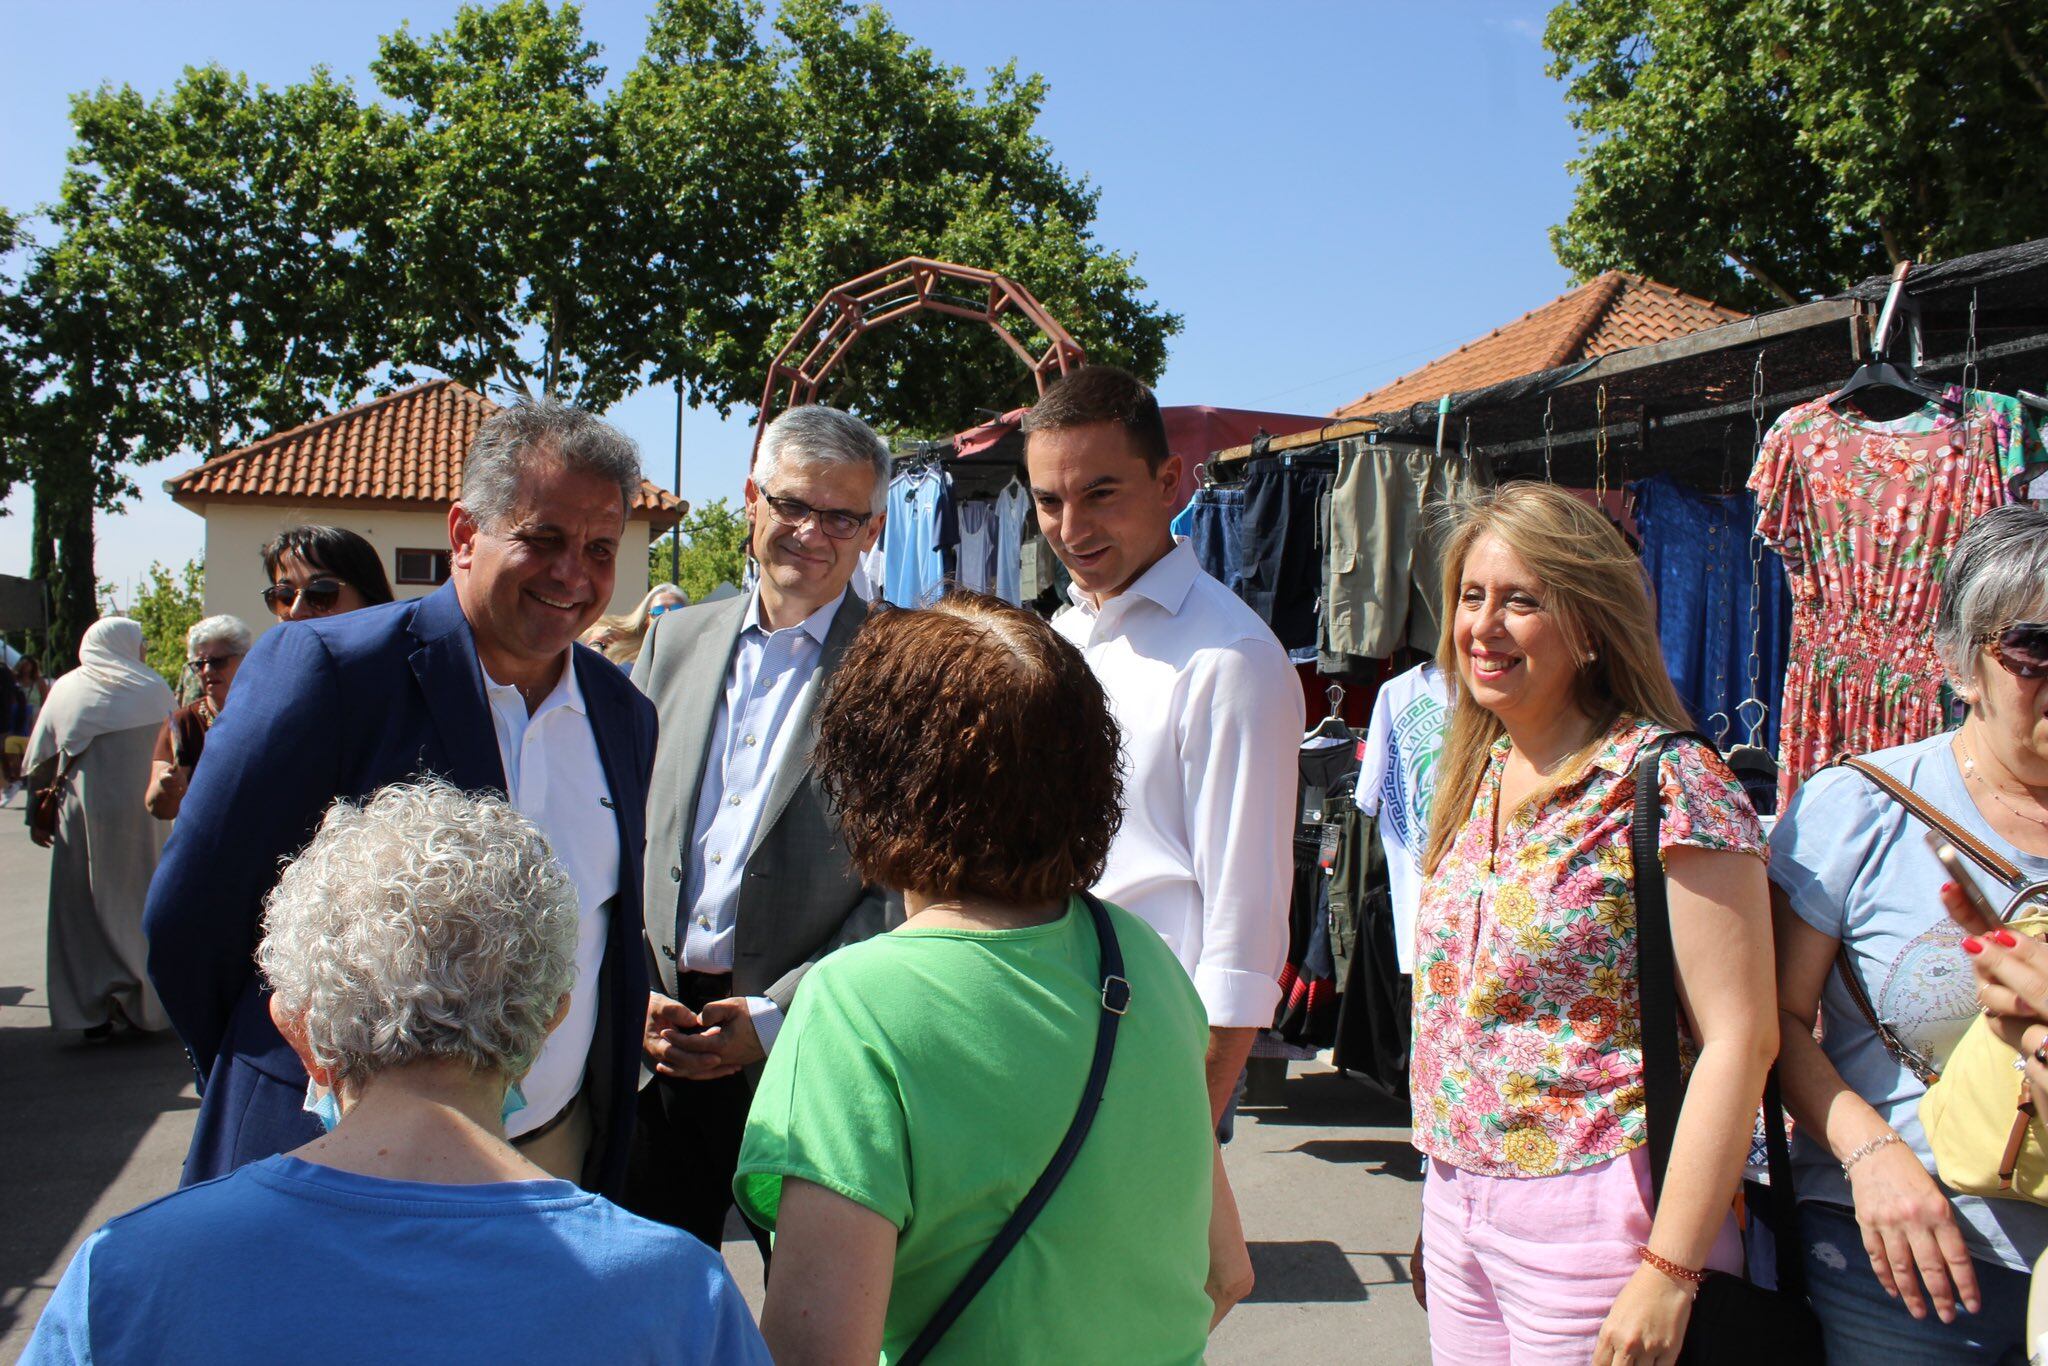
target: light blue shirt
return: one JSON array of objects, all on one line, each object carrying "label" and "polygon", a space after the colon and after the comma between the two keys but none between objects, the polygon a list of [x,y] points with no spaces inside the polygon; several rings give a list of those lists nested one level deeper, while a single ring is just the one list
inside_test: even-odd
[{"label": "light blue shirt", "polygon": [[957,543],[959,533],[951,500],[949,475],[937,468],[903,470],[891,482],[883,543],[883,590],[889,602],[900,607],[926,607],[943,589],[945,576],[942,549]]},{"label": "light blue shirt", "polygon": [[[712,724],[712,744],[695,813],[684,889],[681,967],[701,973],[730,973],[734,964],[737,912],[744,871],[758,834],[773,777],[796,737],[788,723],[806,689],[814,686],[827,634],[846,594],[842,593],[796,626],[770,631],[762,624],[758,591],[750,597],[721,700]],[[750,1013],[763,1047],[770,1047],[781,1018],[768,998],[749,998]]]},{"label": "light blue shirt", "polygon": [[[1939,1065],[1977,1016],[1976,980],[1961,946],[1962,930],[1945,914],[1938,891],[1948,876],[1925,843],[1925,826],[1854,770],[1830,767],[1801,785],[1771,835],[1769,874],[1801,919],[1824,934],[1844,941],[1874,1010],[1917,1052]],[[1823,1049],[1846,1084],[1911,1146],[1932,1175],[1936,1167],[1917,1110],[1925,1088],[1873,1031],[1833,971],[1822,992]],[[1994,832],[1967,793],[1954,753],[1951,733],[1865,756],[2035,879],[2048,876],[2048,860],[2023,854]],[[1953,1196],[1954,1210],[1971,1255],[2026,1271],[2048,1245],[2048,1208],[2020,1200]],[[1802,1131],[1793,1148],[1798,1196],[1851,1205],[1850,1192],[1837,1162]],[[1965,859],[1997,908],[2008,898]]]},{"label": "light blue shirt", "polygon": [[21,1360],[33,1364],[286,1362],[301,1363],[585,1361],[770,1366],[766,1348],[719,1255],[687,1234],[640,1218],[563,1180],[540,1180],[464,1185],[416,1183],[347,1173],[280,1154],[155,1201],[104,1225],[81,1245],[46,1308]]}]

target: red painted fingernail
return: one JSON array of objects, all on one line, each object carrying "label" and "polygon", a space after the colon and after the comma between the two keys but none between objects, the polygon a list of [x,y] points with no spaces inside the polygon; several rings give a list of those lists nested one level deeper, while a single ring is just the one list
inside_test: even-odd
[{"label": "red painted fingernail", "polygon": [[1942,884],[1940,891],[1943,896],[1952,896],[1958,893],[1959,889],[1956,883],[1948,881]]},{"label": "red painted fingernail", "polygon": [[1966,937],[1960,942],[1966,953],[1974,956],[1982,953],[1984,946],[1980,941],[1973,937]]},{"label": "red painted fingernail", "polygon": [[2009,931],[2003,928],[1999,928],[1991,933],[1990,938],[2002,947],[2011,948],[2016,946],[2016,939]]}]

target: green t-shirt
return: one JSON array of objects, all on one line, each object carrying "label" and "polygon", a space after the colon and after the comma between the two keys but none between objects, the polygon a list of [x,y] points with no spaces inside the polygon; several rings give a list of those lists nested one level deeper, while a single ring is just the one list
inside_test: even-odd
[{"label": "green t-shirt", "polygon": [[[747,1216],[773,1229],[784,1177],[807,1179],[879,1213],[900,1229],[881,1360],[896,1361],[1020,1203],[1064,1137],[1087,1079],[1100,1018],[1099,947],[1091,916],[1077,897],[1057,922],[1006,932],[906,927],[832,953],[808,973],[756,1090],[734,1184]],[[1202,1360],[1212,1306],[1206,1295],[1213,1142],[1203,1070],[1207,1018],[1186,973],[1154,930],[1120,908],[1110,908],[1132,992],[1097,1117],[1067,1176],[1025,1236],[940,1343],[933,1361],[1184,1363]]]}]

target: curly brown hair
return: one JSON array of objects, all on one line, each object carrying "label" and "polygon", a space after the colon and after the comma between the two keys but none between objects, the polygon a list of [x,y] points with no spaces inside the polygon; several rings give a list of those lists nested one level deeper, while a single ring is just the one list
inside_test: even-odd
[{"label": "curly brown hair", "polygon": [[1050,903],[1085,889],[1100,878],[1123,811],[1118,731],[1101,686],[1079,652],[1035,615],[981,594],[955,590],[928,609],[880,611],[867,620],[836,670],[821,708],[813,760],[859,874],[870,883],[938,898],[978,896],[1015,904]]}]

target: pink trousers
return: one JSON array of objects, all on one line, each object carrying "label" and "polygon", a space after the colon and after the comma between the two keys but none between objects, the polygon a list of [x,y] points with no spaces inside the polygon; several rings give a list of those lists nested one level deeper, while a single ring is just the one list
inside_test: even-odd
[{"label": "pink trousers", "polygon": [[[1564,1174],[1523,1179],[1476,1176],[1432,1159],[1425,1179],[1422,1222],[1429,1329],[1433,1359],[1446,1366],[1586,1366],[1608,1310],[1639,1264],[1636,1248],[1647,1241],[1651,1225],[1647,1151],[1640,1146],[1621,1158]],[[1707,1266],[1732,1273],[1742,1270],[1740,1240],[1731,1214],[1715,1244]]]}]

